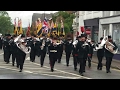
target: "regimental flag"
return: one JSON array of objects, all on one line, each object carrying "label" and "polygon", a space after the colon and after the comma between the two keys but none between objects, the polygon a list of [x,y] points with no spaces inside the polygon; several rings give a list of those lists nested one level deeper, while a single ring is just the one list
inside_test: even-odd
[{"label": "regimental flag", "polygon": [[20,31],[20,25],[21,23],[19,19],[18,20],[18,27],[17,28],[19,34]]},{"label": "regimental flag", "polygon": [[43,25],[40,19],[38,19],[37,22],[37,35],[40,36],[42,34],[43,30],[42,25]]},{"label": "regimental flag", "polygon": [[44,25],[44,32],[47,33],[48,33],[48,22],[46,16],[43,23]]},{"label": "regimental flag", "polygon": [[61,22],[61,28],[60,33],[64,35],[65,35],[64,26],[62,19]]},{"label": "regimental flag", "polygon": [[18,35],[17,25],[16,22],[16,17],[14,20],[14,35]]},{"label": "regimental flag", "polygon": [[54,28],[52,32],[56,35],[57,35],[57,23],[55,23],[54,26]]},{"label": "regimental flag", "polygon": [[59,37],[60,32],[59,34],[58,23],[56,23],[57,34]]},{"label": "regimental flag", "polygon": [[52,19],[51,26],[51,34],[54,30],[54,23]]},{"label": "regimental flag", "polygon": [[22,34],[23,34],[22,25],[22,20],[20,18],[19,23],[20,30],[19,31],[19,35]]},{"label": "regimental flag", "polygon": [[26,32],[26,36],[29,37],[30,35],[30,21],[28,27],[28,28]]}]

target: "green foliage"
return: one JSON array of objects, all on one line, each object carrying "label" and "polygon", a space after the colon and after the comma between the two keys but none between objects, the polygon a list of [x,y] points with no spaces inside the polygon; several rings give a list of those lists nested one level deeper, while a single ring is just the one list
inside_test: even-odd
[{"label": "green foliage", "polygon": [[11,19],[6,11],[0,11],[0,33],[4,34],[3,35],[7,33],[13,33],[13,30],[14,26],[11,21]]},{"label": "green foliage", "polygon": [[[58,11],[60,12],[57,12],[57,15],[53,15],[52,17],[54,22],[58,19],[59,24],[58,27],[60,31],[60,21],[63,17],[64,28],[66,35],[67,33],[72,31],[72,26],[73,20],[75,17],[75,15],[74,14],[70,14],[66,12],[62,11]],[[62,18],[61,19],[61,17],[62,17]]]}]

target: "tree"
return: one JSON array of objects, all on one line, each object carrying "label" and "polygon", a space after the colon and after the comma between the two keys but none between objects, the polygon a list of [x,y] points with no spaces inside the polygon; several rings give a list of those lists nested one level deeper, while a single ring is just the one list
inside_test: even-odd
[{"label": "tree", "polygon": [[73,20],[75,17],[75,15],[73,14],[68,13],[64,11],[58,11],[60,12],[56,12],[58,13],[54,15],[53,13],[52,17],[54,22],[57,21],[59,23],[58,28],[60,31],[60,24],[61,22],[60,23],[61,19],[63,20],[65,33],[67,34],[67,33],[72,31],[72,26]]},{"label": "tree", "polygon": [[13,30],[14,26],[11,21],[11,18],[10,18],[8,13],[5,11],[0,11],[0,33],[4,34],[3,35],[7,33],[13,33]]}]

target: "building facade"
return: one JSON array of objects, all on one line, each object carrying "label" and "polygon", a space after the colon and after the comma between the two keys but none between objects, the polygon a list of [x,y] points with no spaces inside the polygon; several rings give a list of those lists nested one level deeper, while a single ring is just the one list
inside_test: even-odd
[{"label": "building facade", "polygon": [[83,33],[81,31],[83,30],[81,30],[84,26],[84,29],[88,36],[90,38],[96,42],[98,42],[98,38],[99,28],[99,18],[102,17],[102,11],[79,11],[79,33]]},{"label": "building facade", "polygon": [[77,12],[74,12],[75,16],[76,16],[74,20],[73,18],[73,25],[72,23],[73,31],[73,39],[75,40],[78,34],[79,28],[79,11],[75,11]]},{"label": "building facade", "polygon": [[114,54],[114,59],[120,60],[120,11],[103,11],[103,16],[104,17],[100,18],[99,23],[99,38],[103,36],[111,35],[113,40],[116,44],[117,45],[119,50],[117,54],[115,56]]}]

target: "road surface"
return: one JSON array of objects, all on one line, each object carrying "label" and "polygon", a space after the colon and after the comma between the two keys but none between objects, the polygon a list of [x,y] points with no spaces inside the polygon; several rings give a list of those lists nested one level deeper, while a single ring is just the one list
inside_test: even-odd
[{"label": "road surface", "polygon": [[[92,63],[92,67],[89,69],[86,65],[86,73],[85,71],[84,76],[80,76],[78,72],[79,71],[74,71],[73,65],[73,61],[71,56],[70,62],[70,66],[68,67],[66,66],[65,61],[65,56],[63,55],[61,64],[57,63],[55,65],[55,71],[53,72],[50,71],[50,68],[48,55],[46,55],[45,62],[43,67],[40,67],[40,61],[39,57],[36,57],[36,59],[34,63],[29,61],[29,55],[26,56],[26,60],[24,66],[23,72],[17,72],[20,70],[15,67],[15,66],[13,67],[11,63],[9,64],[5,64],[5,62],[3,60],[3,52],[4,51],[0,50],[0,79],[120,79],[120,70],[115,69],[111,69],[111,72],[113,73],[106,73],[106,70],[104,66],[102,71],[98,71],[97,69],[97,65],[94,63]],[[79,69],[79,64],[78,67]]]}]

